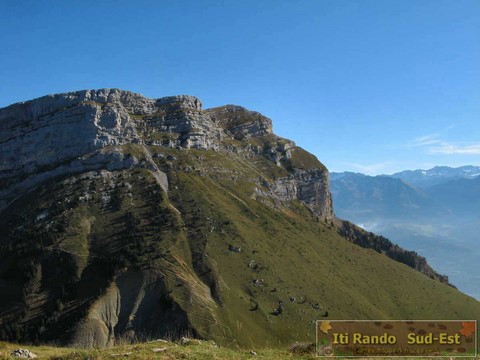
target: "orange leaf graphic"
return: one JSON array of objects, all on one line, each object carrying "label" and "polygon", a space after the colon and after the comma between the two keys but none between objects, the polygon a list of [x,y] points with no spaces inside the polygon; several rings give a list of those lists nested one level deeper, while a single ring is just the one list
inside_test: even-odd
[{"label": "orange leaf graphic", "polygon": [[466,337],[468,337],[473,333],[475,332],[475,322],[462,322],[462,329],[458,331]]},{"label": "orange leaf graphic", "polygon": [[328,331],[333,329],[330,325],[330,321],[325,321],[321,323],[320,328],[320,329],[323,333],[328,334]]}]

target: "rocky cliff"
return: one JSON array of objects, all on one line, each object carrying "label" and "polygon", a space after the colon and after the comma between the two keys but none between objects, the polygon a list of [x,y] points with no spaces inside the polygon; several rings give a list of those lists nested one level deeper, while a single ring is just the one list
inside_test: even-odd
[{"label": "rocky cliff", "polygon": [[[271,120],[260,114],[238,106],[230,105],[204,111],[200,100],[192,96],[174,96],[157,99],[149,99],[134,93],[113,89],[101,89],[52,95],[0,109],[0,184],[0,210],[4,208],[19,195],[51,177],[100,169],[115,170],[143,167],[156,174],[163,189],[168,191],[167,177],[157,167],[147,146],[237,152],[246,158],[261,155],[273,161],[280,167],[288,167],[287,177],[275,180],[269,194],[281,202],[297,198],[305,202],[317,216],[328,217],[332,216],[327,171],[316,159],[311,159],[307,169],[297,167],[290,162],[293,153],[302,151],[291,141],[283,139],[273,134]],[[121,145],[138,144],[133,153]]]}]

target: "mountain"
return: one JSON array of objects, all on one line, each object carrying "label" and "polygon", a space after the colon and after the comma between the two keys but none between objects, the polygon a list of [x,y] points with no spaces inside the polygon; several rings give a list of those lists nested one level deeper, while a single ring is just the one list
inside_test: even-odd
[{"label": "mountain", "polygon": [[[348,219],[370,231],[383,235],[402,246],[416,251],[428,257],[430,263],[443,273],[449,274],[450,280],[461,289],[480,299],[480,270],[477,259],[480,255],[478,244],[478,228],[480,221],[480,178],[475,175],[475,166],[467,166],[455,169],[440,167],[425,171],[426,175],[419,175],[418,171],[405,171],[398,174],[418,174],[412,178],[418,180],[418,176],[430,176],[433,180],[432,184],[423,189],[407,182],[408,176],[403,179],[387,176],[369,176],[351,173],[331,173],[331,189],[335,214],[341,218]],[[460,263],[457,259],[464,259]],[[466,178],[455,178],[462,176]]]},{"label": "mountain", "polygon": [[428,170],[408,170],[396,173],[389,176],[403,180],[407,183],[417,187],[426,188],[431,186],[445,183],[454,180],[479,178],[480,174],[480,167],[468,165],[468,166],[453,168],[445,166],[438,166]]},{"label": "mountain", "polygon": [[51,95],[0,109],[0,301],[0,339],[25,342],[52,342],[77,347],[107,347],[122,341],[167,337],[176,338],[186,334],[232,346],[284,346],[295,341],[315,341],[315,320],[323,318],[346,319],[426,319],[445,318],[480,319],[480,303],[449,285],[447,278],[436,273],[423,257],[333,216],[328,171],[315,157],[288,140],[274,135],[270,118],[233,104],[204,110],[200,99],[185,95],[153,99],[118,89],[101,89]]},{"label": "mountain", "polygon": [[368,176],[363,174],[347,172],[339,173],[331,173],[331,192],[335,202],[335,209],[341,217],[370,218],[372,214],[382,214],[382,218],[415,218],[422,217],[433,218],[446,217],[480,216],[480,168],[473,166],[465,166],[457,168],[436,167],[426,171],[422,170],[407,170],[391,175]]},{"label": "mountain", "polygon": [[426,209],[439,214],[442,212],[442,207],[435,201],[423,190],[415,187],[402,180],[391,177],[379,176],[369,176],[357,173],[346,172],[344,173],[331,173],[331,191],[334,202],[335,213],[340,217],[347,219],[352,219],[359,223],[370,220],[371,218],[380,214],[385,219],[393,218],[412,219],[422,216]]},{"label": "mountain", "polygon": [[475,177],[472,179],[457,179],[431,186],[426,191],[430,197],[436,199],[450,209],[451,216],[464,217],[472,217],[480,219],[480,177]]}]

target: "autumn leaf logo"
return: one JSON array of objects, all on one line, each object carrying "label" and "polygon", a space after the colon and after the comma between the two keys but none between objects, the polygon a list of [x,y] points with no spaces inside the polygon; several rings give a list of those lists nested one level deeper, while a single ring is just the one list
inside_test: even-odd
[{"label": "autumn leaf logo", "polygon": [[462,329],[458,331],[466,337],[468,337],[472,335],[472,333],[474,333],[476,329],[476,325],[475,322],[462,322]]},{"label": "autumn leaf logo", "polygon": [[328,334],[328,330],[329,331],[333,329],[330,324],[330,321],[323,321],[320,326],[320,329],[323,333]]}]

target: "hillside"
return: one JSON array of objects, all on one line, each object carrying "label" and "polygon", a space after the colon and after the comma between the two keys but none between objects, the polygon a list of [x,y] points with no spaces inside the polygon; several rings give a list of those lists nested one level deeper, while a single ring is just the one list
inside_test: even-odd
[{"label": "hillside", "polygon": [[[315,157],[288,140],[273,134],[271,120],[256,112],[232,105],[202,111],[201,101],[191,96],[150,99],[125,91],[107,89],[54,95],[0,109],[0,210],[0,286],[4,295],[0,300],[0,337],[5,340],[42,342],[53,341],[76,347],[108,347],[117,342],[142,338],[179,337],[186,333],[230,346],[284,346],[296,341],[314,341],[316,319],[327,317],[334,319],[480,319],[480,303],[451,287],[423,261],[419,272],[384,255],[391,246],[385,241],[333,218],[327,170]],[[414,255],[413,268],[422,259]],[[395,255],[405,252],[397,246]]]},{"label": "hillside", "polygon": [[431,186],[426,190],[430,197],[435,199],[449,207],[451,216],[466,218],[480,219],[480,177],[476,177],[472,179],[461,179],[453,180],[443,183]]}]

